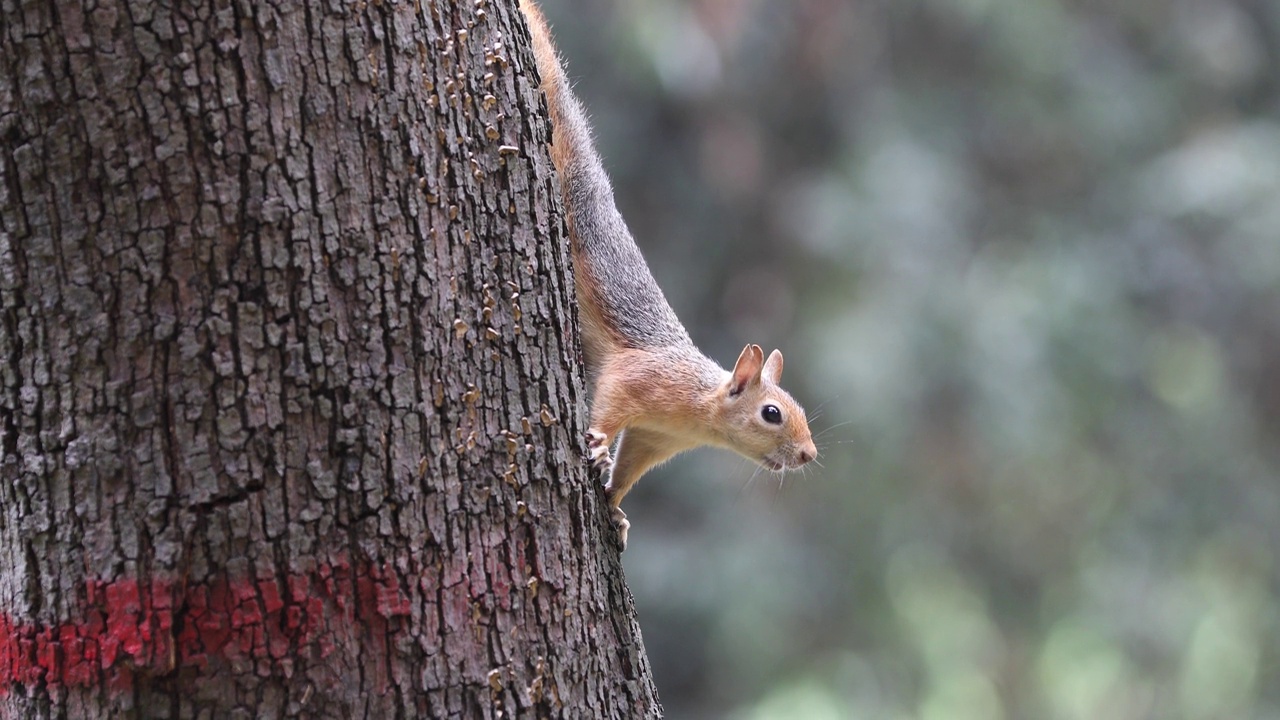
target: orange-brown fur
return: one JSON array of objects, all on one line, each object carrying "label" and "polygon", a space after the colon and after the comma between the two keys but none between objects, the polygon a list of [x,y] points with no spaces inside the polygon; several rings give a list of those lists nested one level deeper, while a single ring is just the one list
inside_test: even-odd
[{"label": "orange-brown fur", "polygon": [[[546,95],[553,127],[563,126],[565,120],[561,113],[562,106],[557,96],[565,82],[563,69],[549,32],[549,27],[539,7],[529,0],[521,0],[520,7],[529,24],[536,63],[542,76],[541,88]],[[567,158],[567,147],[562,143],[553,142],[550,148],[554,165],[558,168],[565,167]]]},{"label": "orange-brown fur", "polygon": [[[569,88],[543,15],[532,0],[521,0],[520,6],[529,23],[535,57],[551,115],[552,129],[551,157],[559,173],[575,265],[575,277],[588,375],[593,387],[589,444],[592,459],[601,467],[612,466],[606,490],[624,548],[629,523],[618,505],[642,474],[680,452],[707,444],[733,450],[774,471],[797,468],[817,456],[803,408],[778,385],[782,369],[782,354],[775,350],[766,361],[759,345],[747,345],[731,372],[727,371],[698,351],[658,288],[614,204],[610,184],[592,144],[585,114]],[[782,417],[777,425],[764,419],[765,409],[770,406]],[[616,461],[608,452],[615,439],[618,443]]]}]

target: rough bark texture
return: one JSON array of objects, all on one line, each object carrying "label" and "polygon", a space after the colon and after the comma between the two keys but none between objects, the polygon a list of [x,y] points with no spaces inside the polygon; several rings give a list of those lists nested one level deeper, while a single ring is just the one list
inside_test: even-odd
[{"label": "rough bark texture", "polygon": [[0,520],[0,718],[162,718],[643,717],[660,712],[599,491],[581,462],[584,390],[573,338],[570,267],[545,142],[548,135],[521,18],[506,1],[275,3],[5,0],[0,18]]}]

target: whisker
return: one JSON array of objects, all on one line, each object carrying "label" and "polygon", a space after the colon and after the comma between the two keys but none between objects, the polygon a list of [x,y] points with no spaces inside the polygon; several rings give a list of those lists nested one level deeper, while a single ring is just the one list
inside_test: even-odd
[{"label": "whisker", "polygon": [[826,406],[834,401],[839,399],[839,395],[835,397],[831,397],[821,403],[814,408],[814,414],[821,413]]},{"label": "whisker", "polygon": [[745,483],[740,489],[735,500],[735,504],[740,501],[749,491],[756,478],[764,468],[757,464],[754,470]]},{"label": "whisker", "polygon": [[853,423],[853,419],[832,425],[820,431],[814,435],[815,438],[819,438],[836,429]]}]

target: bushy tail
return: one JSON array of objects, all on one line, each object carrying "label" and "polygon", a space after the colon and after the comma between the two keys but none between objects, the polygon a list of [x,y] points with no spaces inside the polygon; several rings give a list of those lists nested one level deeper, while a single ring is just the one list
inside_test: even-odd
[{"label": "bushy tail", "polygon": [[593,144],[584,109],[571,90],[542,13],[533,0],[520,0],[520,7],[528,22],[542,87],[548,101],[552,126],[551,156],[559,175],[574,259],[577,294],[583,314],[583,337],[589,371],[594,372],[610,347],[692,346],[692,342],[666,301],[616,207],[609,179]]},{"label": "bushy tail", "polygon": [[552,40],[547,23],[539,7],[531,0],[520,0],[520,7],[528,22],[535,58],[541,79],[541,86],[546,95],[552,120],[552,160],[565,181],[587,172],[597,171],[607,182],[601,162],[595,152],[585,111],[569,87],[564,69]]}]

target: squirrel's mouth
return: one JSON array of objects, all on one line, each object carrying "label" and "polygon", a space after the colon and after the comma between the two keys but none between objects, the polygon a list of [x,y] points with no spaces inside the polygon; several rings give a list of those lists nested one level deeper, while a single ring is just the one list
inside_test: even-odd
[{"label": "squirrel's mouth", "polygon": [[[782,450],[777,450],[762,457],[757,461],[759,465],[773,472],[784,472],[796,470],[808,463],[815,456],[809,451],[802,450],[795,454]],[[776,459],[780,455],[784,459]]]},{"label": "squirrel's mouth", "polygon": [[775,460],[769,457],[764,457],[759,460],[759,464],[769,470],[775,472],[781,472],[786,470],[787,466],[783,463]]}]

